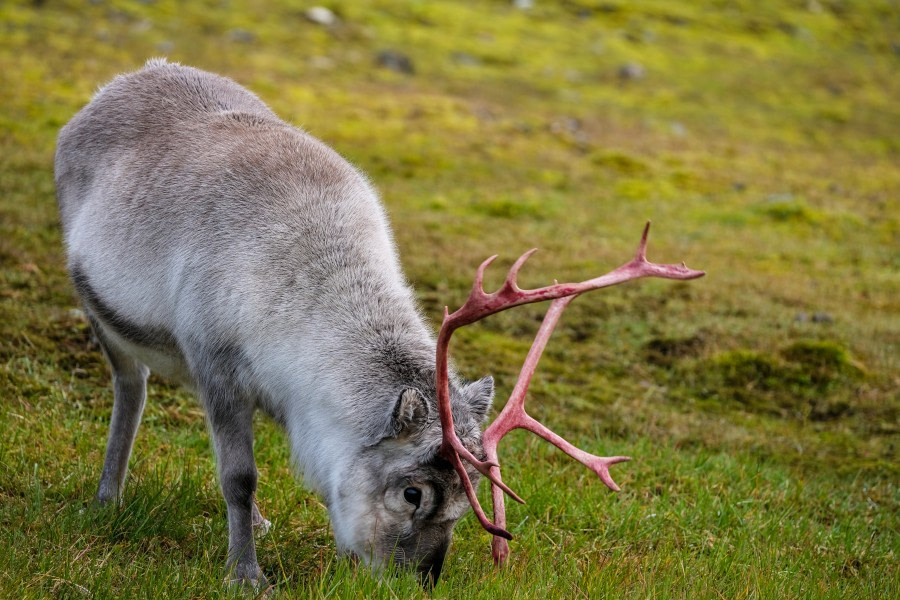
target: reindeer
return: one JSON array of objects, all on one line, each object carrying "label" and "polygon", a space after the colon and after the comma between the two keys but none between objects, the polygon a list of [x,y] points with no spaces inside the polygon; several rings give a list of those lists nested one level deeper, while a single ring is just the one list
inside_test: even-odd
[{"label": "reindeer", "polygon": [[[502,490],[510,491],[500,479],[495,444],[510,427],[523,426],[542,435],[593,467],[613,489],[607,466],[626,459],[589,457],[525,415],[522,405],[530,373],[517,384],[512,404],[483,438],[481,431],[495,391],[491,376],[465,383],[448,365],[448,341],[453,329],[517,304],[557,298],[524,370],[532,371],[561,308],[581,292],[644,276],[689,279],[703,274],[683,266],[649,264],[642,255],[610,276],[523,293],[514,276],[530,254],[520,257],[499,293],[487,294],[481,289],[483,263],[467,305],[446,319],[436,341],[402,273],[384,209],[366,177],[325,144],[279,119],[258,97],[227,78],[158,59],[107,84],[60,132],[55,161],[55,179],[71,279],[113,374],[114,406],[96,502],[103,505],[121,501],[128,462],[145,403],[147,377],[151,370],[193,389],[205,409],[227,512],[229,538],[226,568],[229,580],[260,586],[268,585],[255,556],[254,529],[267,525],[255,503],[257,472],[253,455],[252,417],[258,408],[287,430],[293,461],[306,484],[325,500],[338,549],[378,569],[390,561],[417,570],[426,586],[439,578],[455,524],[472,505],[485,528],[495,535],[494,556],[499,563],[506,559]],[[473,493],[482,474],[495,485],[495,524],[486,519]]]}]

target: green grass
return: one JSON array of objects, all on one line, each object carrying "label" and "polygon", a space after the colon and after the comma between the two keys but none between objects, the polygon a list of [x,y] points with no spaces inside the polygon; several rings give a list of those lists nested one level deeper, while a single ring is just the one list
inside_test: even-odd
[{"label": "green grass", "polygon": [[[487,536],[470,515],[461,521],[435,598],[887,598],[900,596],[900,461],[900,108],[898,5],[888,1],[537,2],[531,11],[516,10],[509,2],[329,2],[341,23],[330,30],[306,21],[303,2],[158,2],[4,2],[0,10],[0,508],[0,597],[217,597],[232,594],[222,584],[227,529],[201,410],[188,394],[154,378],[123,507],[98,511],[89,505],[99,475],[111,402],[107,370],[82,318],[66,277],[51,175],[55,134],[101,84],[157,55],[229,75],[256,91],[275,111],[326,141],[372,176],[389,210],[406,270],[431,321],[464,300],[475,267],[486,255],[502,253],[487,279],[494,286],[520,251],[541,247],[522,274],[523,285],[590,278],[630,258],[645,219],[654,219],[649,257],[707,270],[707,278],[687,283],[645,281],[591,294],[572,304],[546,352],[528,402],[531,412],[590,451],[635,457],[613,471],[624,491],[611,495],[583,468],[521,432],[501,450],[507,479],[529,504],[509,507],[513,554],[507,569],[492,567]],[[261,508],[276,526],[259,544],[260,560],[279,597],[398,598],[425,596],[409,574],[376,578],[337,557],[322,502],[294,483],[283,434],[260,418],[257,441]],[[452,352],[462,372],[474,378],[490,370],[508,394],[544,306],[507,312],[459,333]],[[374,56],[384,48],[405,52],[416,66],[413,76],[378,68]],[[624,80],[617,73],[626,62],[644,66],[644,78]]]}]

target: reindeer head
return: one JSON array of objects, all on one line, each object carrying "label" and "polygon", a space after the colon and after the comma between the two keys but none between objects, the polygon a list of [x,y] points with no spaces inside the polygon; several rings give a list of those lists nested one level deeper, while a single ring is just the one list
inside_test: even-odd
[{"label": "reindeer head", "polygon": [[[438,413],[432,367],[427,382],[419,381],[418,387],[407,387],[399,391],[385,431],[347,462],[348,466],[330,499],[329,506],[338,547],[378,569],[390,561],[400,566],[418,570],[424,585],[433,585],[439,577],[455,524],[470,509],[465,489],[453,466],[441,453],[442,428]],[[452,410],[460,443],[475,454],[483,455],[481,431],[493,397],[494,379],[487,377],[473,383],[463,384],[454,379],[449,386]],[[472,468],[467,475],[476,485],[480,474]]]}]

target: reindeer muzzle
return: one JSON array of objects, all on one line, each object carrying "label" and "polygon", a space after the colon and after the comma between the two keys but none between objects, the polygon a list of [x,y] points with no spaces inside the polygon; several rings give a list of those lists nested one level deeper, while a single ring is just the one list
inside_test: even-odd
[{"label": "reindeer muzzle", "polygon": [[424,588],[428,589],[433,587],[437,584],[444,562],[449,545],[449,539],[441,544],[420,562],[418,569],[420,580]]}]

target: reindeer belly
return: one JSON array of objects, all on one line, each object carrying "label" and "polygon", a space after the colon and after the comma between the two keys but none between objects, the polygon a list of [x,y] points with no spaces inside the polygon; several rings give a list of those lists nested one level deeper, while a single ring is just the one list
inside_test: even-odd
[{"label": "reindeer belly", "polygon": [[78,262],[74,260],[69,267],[73,283],[87,311],[98,336],[103,337],[103,342],[123,351],[153,371],[184,385],[192,388],[192,381],[187,364],[173,333],[166,328],[137,322],[129,315],[113,306],[94,286],[91,280]]},{"label": "reindeer belly", "polygon": [[160,375],[167,379],[193,390],[195,386],[185,359],[177,347],[163,349],[137,345],[127,340],[119,338],[117,342],[121,347],[138,361],[148,367],[151,371]]}]

